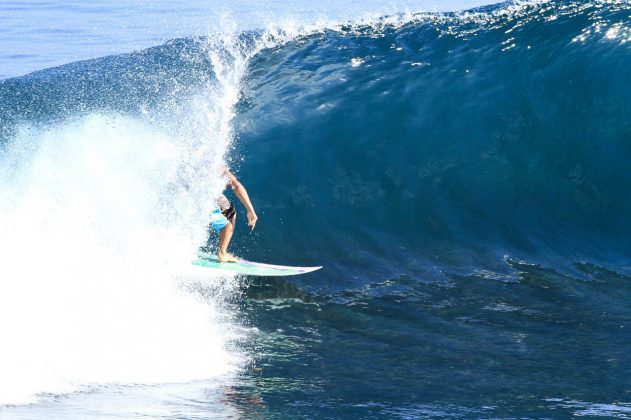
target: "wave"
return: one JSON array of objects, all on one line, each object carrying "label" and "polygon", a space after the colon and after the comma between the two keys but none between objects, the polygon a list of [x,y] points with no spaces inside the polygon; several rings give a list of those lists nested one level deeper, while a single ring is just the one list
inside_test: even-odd
[{"label": "wave", "polygon": [[[629,149],[631,100],[628,2],[560,2],[502,4],[463,13],[400,15],[372,21],[259,31],[204,38],[179,39],[145,51],[80,62],[0,82],[0,228],[0,251],[4,260],[0,274],[0,317],[2,334],[5,342],[0,359],[2,404],[29,402],[42,392],[67,393],[86,384],[164,382],[230,374],[246,363],[237,345],[242,333],[227,303],[239,284],[237,279],[213,278],[220,285],[203,301],[173,289],[173,280],[182,274],[206,235],[206,217],[213,197],[222,187],[211,168],[227,160],[247,186],[261,217],[255,235],[237,235],[235,246],[243,256],[269,262],[325,265],[327,269],[312,278],[311,289],[348,289],[393,276],[434,279],[446,272],[509,280],[518,260],[564,268],[574,263],[628,271],[627,257],[631,249]],[[213,275],[194,273],[204,281]]]},{"label": "wave", "polygon": [[376,273],[420,275],[432,272],[506,268],[504,256],[560,267],[586,260],[624,269],[631,245],[629,220],[631,179],[628,169],[630,126],[626,117],[631,108],[626,70],[630,65],[628,3],[541,2],[486,8],[462,14],[420,15],[379,25],[350,25],[300,38],[282,48],[258,55],[252,64],[248,89],[236,121],[246,162],[242,171],[267,216],[274,221],[274,228],[262,232],[256,247],[261,258],[315,259],[341,274],[350,271],[365,281]]}]

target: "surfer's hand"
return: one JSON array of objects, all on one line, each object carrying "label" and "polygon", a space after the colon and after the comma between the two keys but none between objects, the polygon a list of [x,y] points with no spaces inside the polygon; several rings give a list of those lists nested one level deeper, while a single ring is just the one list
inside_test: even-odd
[{"label": "surfer's hand", "polygon": [[250,226],[252,230],[253,230],[256,224],[258,218],[255,212],[253,211],[249,212],[248,212],[247,216],[248,220],[248,226]]}]

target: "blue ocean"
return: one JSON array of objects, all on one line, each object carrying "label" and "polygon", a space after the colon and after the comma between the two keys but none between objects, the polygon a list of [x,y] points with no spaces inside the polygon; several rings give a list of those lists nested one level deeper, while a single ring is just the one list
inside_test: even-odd
[{"label": "blue ocean", "polygon": [[[272,11],[252,13],[248,4],[206,20],[209,5],[164,12],[154,5],[149,19],[110,5],[74,10],[78,31],[31,33],[19,48],[39,53],[4,53],[0,87],[0,419],[246,419],[631,418],[631,5],[626,1],[554,0],[492,4],[457,3],[441,9],[431,2],[421,8],[339,3],[330,14],[312,9],[274,19]],[[247,260],[299,266],[325,266],[317,272],[289,278],[233,276],[191,264],[200,248],[217,251],[217,235],[207,229],[214,199],[225,186],[215,168],[226,163],[246,187],[260,219],[252,232],[236,197],[237,227],[231,250]],[[125,27],[117,46],[86,36],[99,18],[109,22],[138,21]],[[38,13],[16,0],[0,6],[6,33],[18,38],[12,14]],[[55,32],[65,39],[57,51],[36,43],[37,36],[50,40]],[[56,20],[70,6],[41,1]]]}]

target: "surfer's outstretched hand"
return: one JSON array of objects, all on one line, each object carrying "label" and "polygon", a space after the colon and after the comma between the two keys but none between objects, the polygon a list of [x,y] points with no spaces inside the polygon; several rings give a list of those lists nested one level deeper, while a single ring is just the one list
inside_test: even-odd
[{"label": "surfer's outstretched hand", "polygon": [[255,226],[258,219],[258,218],[255,212],[254,211],[250,211],[247,215],[248,221],[248,226],[250,226],[252,230],[253,230]]}]

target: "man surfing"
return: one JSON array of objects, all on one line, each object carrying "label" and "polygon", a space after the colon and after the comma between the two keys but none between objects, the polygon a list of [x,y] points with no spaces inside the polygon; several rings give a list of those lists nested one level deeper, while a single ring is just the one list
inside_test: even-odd
[{"label": "man surfing", "polygon": [[[219,242],[218,259],[220,263],[229,262],[237,262],[237,258],[233,255],[228,253],[227,249],[235,229],[236,215],[236,211],[232,203],[222,193],[216,200],[216,208],[211,212],[210,219],[210,224],[213,229],[219,233]],[[248,226],[253,230],[258,219],[247,192],[245,188],[230,171],[225,164],[221,170],[221,176],[226,179],[226,186],[230,186],[247,211]]]}]

